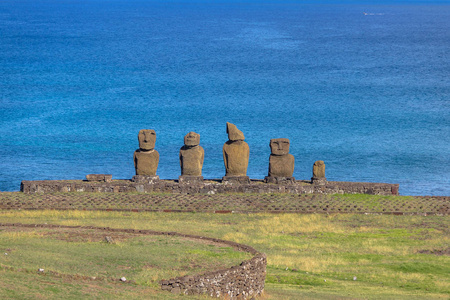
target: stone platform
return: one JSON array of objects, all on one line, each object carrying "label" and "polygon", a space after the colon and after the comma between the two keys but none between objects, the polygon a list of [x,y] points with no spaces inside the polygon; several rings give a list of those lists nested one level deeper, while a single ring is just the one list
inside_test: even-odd
[{"label": "stone platform", "polygon": [[329,181],[319,184],[314,184],[309,181],[297,180],[288,184],[281,184],[265,183],[261,180],[250,179],[248,183],[237,183],[231,184],[228,182],[224,183],[219,179],[214,179],[199,181],[194,181],[180,182],[177,180],[159,180],[143,181],[124,180],[98,181],[76,180],[36,181],[22,181],[20,190],[25,193],[43,193],[66,192],[97,192],[104,193],[137,192],[150,193],[159,192],[163,193],[206,194],[229,193],[279,193],[302,194],[360,194],[383,195],[398,195],[399,184],[356,182],[347,182]]}]

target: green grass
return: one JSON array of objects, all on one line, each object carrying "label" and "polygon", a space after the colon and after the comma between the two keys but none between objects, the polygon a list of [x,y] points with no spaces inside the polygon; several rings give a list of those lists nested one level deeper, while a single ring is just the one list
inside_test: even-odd
[{"label": "green grass", "polygon": [[[267,254],[268,262],[265,299],[381,299],[392,298],[401,299],[448,299],[450,295],[450,260],[448,254],[450,242],[450,222],[448,216],[410,216],[343,214],[233,214],[179,213],[148,213],[84,211],[1,211],[0,222],[44,223],[67,225],[75,225],[171,231],[208,236],[247,244]],[[21,283],[9,292],[4,283],[0,285],[0,293],[12,298],[26,298],[19,295],[43,295],[47,298],[57,298],[62,295],[66,298],[78,298],[83,281],[67,280],[16,271],[2,270],[2,279],[8,282],[15,282],[10,278],[23,277]],[[98,292],[94,287],[89,293],[94,298],[136,298],[140,296],[149,299],[161,297],[176,299],[173,295],[160,291],[143,277],[133,285],[107,282]],[[235,254],[219,247],[214,252],[205,248],[189,248],[185,254],[193,260],[211,262],[223,255],[233,258]],[[93,267],[86,269],[67,268],[77,273],[92,275],[99,268],[92,260]],[[108,266],[124,265],[123,261],[111,251],[111,260],[106,262]],[[52,283],[49,289],[42,290],[41,285],[34,282],[37,277],[41,281],[47,278]],[[181,266],[187,262],[173,262],[173,271],[186,272]],[[151,242],[134,238],[126,241],[129,245]],[[93,287],[101,284],[96,281],[88,281]],[[106,245],[100,245],[119,250],[117,245]],[[70,252],[77,260],[79,251]],[[129,271],[131,276],[136,276],[140,273]],[[187,249],[188,245],[180,244],[180,248]],[[4,251],[5,245],[1,244],[0,253]],[[445,256],[431,253],[447,253]],[[64,266],[60,266],[64,272],[68,272]],[[115,273],[107,276],[119,276]]]}]

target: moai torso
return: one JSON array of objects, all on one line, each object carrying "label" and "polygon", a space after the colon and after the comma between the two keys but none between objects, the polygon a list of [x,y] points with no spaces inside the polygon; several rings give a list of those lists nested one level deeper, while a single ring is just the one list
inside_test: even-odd
[{"label": "moai torso", "polygon": [[246,176],[247,169],[249,160],[249,148],[248,144],[244,140],[245,138],[242,132],[238,130],[236,126],[232,124],[227,122],[227,131],[229,139],[223,146],[223,156],[226,173],[225,177],[226,176]]},{"label": "moai torso", "polygon": [[204,160],[204,149],[199,145],[200,139],[200,135],[194,132],[190,132],[185,136],[184,141],[185,145],[181,148],[179,154],[181,170],[181,175],[197,176],[201,176],[202,172],[202,168]]},{"label": "moai torso", "polygon": [[157,169],[159,161],[159,153],[154,149],[156,140],[156,134],[154,130],[148,130],[144,129],[139,132],[138,136],[139,144],[139,149],[134,152],[134,163],[137,176],[138,175],[155,176]]},{"label": "moai torso", "polygon": [[295,161],[294,156],[289,153],[290,143],[289,139],[283,138],[278,139],[274,139],[270,140],[271,154],[269,160],[269,168],[268,177],[292,177],[294,171]]},{"label": "moai torso", "polygon": [[275,177],[292,177],[294,170],[295,160],[293,155],[292,154],[288,154],[280,156],[276,155],[270,155],[269,162],[269,167],[268,176]]},{"label": "moai torso", "polygon": [[139,149],[134,152],[134,161],[135,165],[136,175],[141,175],[152,176],[156,175],[156,173],[159,161],[159,154],[156,150],[146,151],[142,151]]},{"label": "moai torso", "polygon": [[246,176],[248,166],[249,158],[249,147],[246,142],[241,140],[242,141],[229,141],[224,144],[223,149],[223,155],[226,172],[226,176]]}]

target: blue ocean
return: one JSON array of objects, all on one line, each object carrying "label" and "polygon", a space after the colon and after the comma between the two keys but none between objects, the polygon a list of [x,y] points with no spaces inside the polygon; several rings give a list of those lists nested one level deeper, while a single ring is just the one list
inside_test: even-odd
[{"label": "blue ocean", "polygon": [[114,179],[130,179],[134,174],[133,153],[138,147],[137,135],[140,129],[155,129],[157,134],[156,149],[161,154],[157,174],[163,179],[176,179],[180,174],[178,153],[185,135],[191,131],[199,132],[205,153],[204,178],[221,178],[225,173],[221,148],[227,140],[226,121],[234,124],[244,133],[251,150],[247,176],[260,180],[267,175],[270,151],[269,140],[275,138],[290,138],[290,151],[295,157],[294,177],[308,180],[312,175],[312,165],[317,160],[325,160],[327,180],[399,183],[401,195],[450,195],[450,1],[231,1],[97,0],[1,0],[0,5],[0,191],[18,191],[23,180],[84,179],[86,174],[99,173],[112,174]]}]

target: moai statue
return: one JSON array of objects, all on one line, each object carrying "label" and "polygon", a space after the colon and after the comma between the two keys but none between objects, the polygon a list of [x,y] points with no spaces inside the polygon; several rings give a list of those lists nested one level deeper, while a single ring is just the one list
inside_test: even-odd
[{"label": "moai statue", "polygon": [[199,145],[200,141],[200,135],[194,132],[189,132],[184,138],[184,146],[180,150],[179,156],[180,160],[181,171],[181,175],[179,178],[179,182],[203,181],[202,172],[202,168],[204,160],[204,149]]},{"label": "moai statue", "polygon": [[271,154],[269,158],[269,167],[268,176],[265,177],[265,182],[270,183],[294,183],[296,179],[292,176],[294,171],[295,160],[293,155],[289,153],[290,143],[289,139],[285,138],[279,138],[277,139],[271,139],[270,142]]},{"label": "moai statue", "polygon": [[313,176],[311,179],[311,183],[316,184],[322,185],[326,184],[325,169],[325,165],[324,161],[320,160],[319,160],[315,162],[313,166]]},{"label": "moai statue", "polygon": [[229,140],[224,144],[223,149],[223,156],[226,173],[222,180],[223,182],[228,183],[250,183],[249,177],[246,175],[249,159],[249,148],[248,144],[244,140],[245,138],[243,133],[233,124],[227,122],[227,131]]},{"label": "moai statue", "polygon": [[155,149],[156,135],[155,130],[144,129],[139,131],[138,137],[139,143],[139,149],[134,152],[134,163],[136,172],[136,176],[133,177],[133,180],[137,182],[144,182],[151,183],[156,180],[159,180],[159,176],[156,175],[156,173],[159,161],[159,153]]}]

